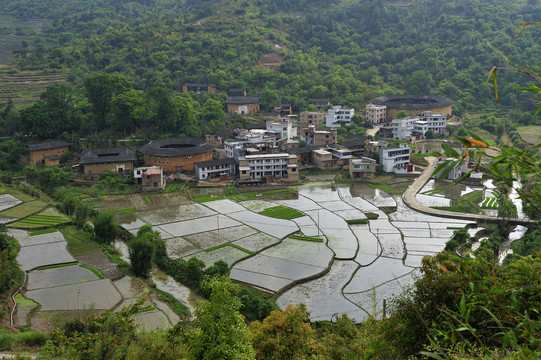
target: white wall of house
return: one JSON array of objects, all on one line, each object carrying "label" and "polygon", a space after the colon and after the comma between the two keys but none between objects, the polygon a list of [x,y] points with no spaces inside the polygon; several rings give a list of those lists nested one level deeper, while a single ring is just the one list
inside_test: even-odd
[{"label": "white wall of house", "polygon": [[333,106],[333,108],[328,110],[326,117],[326,127],[340,127],[343,125],[351,125],[351,120],[354,115],[354,108],[348,109],[343,108],[340,106]]}]

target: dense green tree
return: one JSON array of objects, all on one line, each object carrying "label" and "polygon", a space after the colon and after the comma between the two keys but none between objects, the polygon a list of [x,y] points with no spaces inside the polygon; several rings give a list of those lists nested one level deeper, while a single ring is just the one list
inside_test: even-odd
[{"label": "dense green tree", "polygon": [[53,190],[53,188],[71,183],[75,179],[72,171],[57,167],[47,167],[42,169],[37,172],[37,179],[41,188],[45,190]]},{"label": "dense green tree", "polygon": [[155,254],[156,248],[153,237],[151,233],[146,232],[136,236],[135,238],[128,242],[128,248],[130,261],[132,270],[137,276],[145,278],[149,276],[152,266]]},{"label": "dense green tree", "polygon": [[430,129],[425,132],[424,137],[427,139],[434,139],[435,137],[435,133],[431,130]]},{"label": "dense green tree", "polygon": [[184,332],[185,343],[192,358],[205,360],[224,359],[254,359],[254,352],[248,336],[248,330],[243,317],[239,312],[242,303],[236,295],[239,286],[234,284],[226,277],[214,277],[203,280],[202,287],[205,291],[210,292],[210,301],[202,301],[196,305],[195,318],[190,325]]},{"label": "dense green tree", "polygon": [[116,214],[112,211],[108,210],[106,211],[99,212],[93,217],[93,221],[95,236],[96,240],[101,243],[109,244],[113,242],[117,236],[118,232],[118,226],[114,219]]},{"label": "dense green tree", "polygon": [[257,359],[316,359],[320,358],[322,348],[320,343],[315,338],[315,331],[311,326],[308,320],[308,313],[304,306],[298,307],[289,305],[284,311],[274,311],[262,322],[254,321],[250,326],[250,337],[257,355]]},{"label": "dense green tree", "polygon": [[107,118],[111,113],[113,101],[115,97],[126,92],[132,88],[132,86],[122,75],[115,74],[97,73],[99,74],[89,75],[84,80],[84,87],[86,96],[91,105],[93,113],[95,117],[96,123],[99,128],[103,127],[106,123]]}]

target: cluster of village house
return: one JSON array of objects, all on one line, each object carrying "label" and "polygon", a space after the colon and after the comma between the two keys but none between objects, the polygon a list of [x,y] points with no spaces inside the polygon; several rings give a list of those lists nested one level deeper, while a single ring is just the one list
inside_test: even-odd
[{"label": "cluster of village house", "polygon": [[[143,167],[136,167],[137,154],[134,148],[98,148],[85,150],[78,156],[78,164],[74,166],[88,179],[97,179],[105,170],[131,174],[140,181],[144,190],[158,190],[164,188],[165,176],[174,176],[183,172],[193,174],[200,180],[210,181],[235,179],[238,185],[252,185],[277,181],[294,182],[299,180],[299,166],[314,166],[324,169],[335,169],[346,165],[352,178],[374,178],[377,161],[371,158],[373,150],[379,150],[383,171],[399,174],[412,172],[415,168],[410,163],[410,148],[406,143],[396,147],[387,147],[387,141],[372,142],[360,135],[347,135],[343,141],[338,141],[337,128],[350,125],[355,110],[330,105],[330,99],[311,99],[318,111],[304,111],[297,115],[293,114],[290,104],[276,104],[273,113],[261,114],[258,99],[247,95],[245,89],[229,89],[230,98],[226,100],[228,114],[257,114],[263,119],[262,123],[246,125],[244,129],[230,128],[207,135],[205,139],[183,138],[172,138],[153,141],[137,149],[143,156]],[[410,137],[419,138],[429,129],[436,133],[445,131],[446,115],[427,111],[402,119],[392,119],[394,110],[381,105],[367,104],[366,117],[374,124],[384,124],[383,131],[388,133],[388,137],[402,139]],[[28,146],[30,164],[52,166],[58,165],[61,156],[68,151],[69,142],[50,140],[42,143]],[[216,91],[216,86],[208,84],[184,84],[183,91],[200,93]]]}]

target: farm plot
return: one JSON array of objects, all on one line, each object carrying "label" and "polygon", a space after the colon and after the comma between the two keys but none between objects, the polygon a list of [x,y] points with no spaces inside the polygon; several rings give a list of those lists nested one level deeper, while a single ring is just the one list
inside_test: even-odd
[{"label": "farm plot", "polygon": [[226,245],[205,251],[201,251],[191,255],[185,257],[184,259],[187,260],[190,258],[195,257],[205,262],[206,267],[212,266],[216,261],[221,260],[225,261],[230,267],[234,262],[250,255],[251,254],[228,244],[224,244]]},{"label": "farm plot", "polygon": [[119,225],[128,230],[131,230],[138,229],[147,223],[145,223],[145,222],[136,217],[136,215],[131,213],[118,213],[116,216],[117,222]]},{"label": "farm plot", "polygon": [[219,213],[224,214],[228,214],[234,212],[245,211],[246,209],[244,207],[237,203],[228,199],[222,199],[224,200],[212,201],[214,202],[205,203],[205,206]]},{"label": "farm plot", "polygon": [[345,298],[341,293],[341,289],[348,281],[358,265],[352,261],[344,261],[336,260],[329,272],[320,278],[298,285],[279,296],[277,300],[278,306],[284,309],[290,304],[296,305],[305,304],[312,321],[325,320],[330,320],[334,317],[341,314],[346,314],[356,321],[362,320],[367,314],[357,306]]},{"label": "farm plot", "polygon": [[332,183],[309,183],[309,184],[301,186],[298,189],[299,196],[303,196],[308,198],[318,203],[332,201],[340,201],[340,198],[336,189]]},{"label": "farm plot", "polygon": [[389,282],[363,292],[357,293],[351,293],[345,292],[344,296],[363,309],[373,317],[378,318],[382,317],[383,307],[383,299],[390,299],[401,294],[407,287],[413,284],[414,280],[413,274],[418,274],[416,270],[411,270],[411,271],[405,275],[402,276]]},{"label": "farm plot", "polygon": [[5,210],[0,212],[0,216],[4,216],[7,217],[20,219],[21,218],[25,218],[29,216],[38,213],[48,206],[45,202],[38,200],[34,200],[32,201],[24,202],[18,205]]},{"label": "farm plot", "polygon": [[20,265],[22,270],[30,270],[37,267],[48,265],[73,262],[76,261],[66,248],[66,241],[61,242],[55,242],[21,247],[18,255],[17,260]]},{"label": "farm plot", "polygon": [[232,195],[228,195],[228,199],[229,198],[235,201],[239,201],[252,200],[260,198],[279,196],[295,195],[294,192],[287,188],[281,188],[283,189],[278,189],[265,191],[245,192]]},{"label": "farm plot", "polygon": [[493,198],[485,198],[481,204],[479,205],[483,208],[497,208],[498,206],[497,199],[492,197]]},{"label": "farm plot", "polygon": [[348,211],[355,210],[353,207],[346,203],[340,200],[338,201],[334,201],[318,202],[319,205],[324,208],[335,213],[339,211]]},{"label": "farm plot", "polygon": [[270,207],[273,207],[277,205],[275,204],[270,202],[259,200],[250,200],[248,201],[244,201],[240,204],[245,208],[248,210],[255,212],[259,212],[264,210]]},{"label": "farm plot", "polygon": [[197,233],[206,232],[213,230],[237,226],[241,225],[241,223],[223,215],[217,215],[215,216],[210,216],[189,220],[163,224],[157,226],[159,232],[164,231],[170,234],[174,237],[178,237]]},{"label": "farm plot", "polygon": [[380,244],[382,248],[382,252],[381,256],[386,257],[392,258],[400,260],[404,257],[404,244],[402,240],[402,237],[400,233],[382,233],[377,235]]},{"label": "farm plot", "polygon": [[54,287],[64,285],[86,282],[96,280],[100,278],[90,270],[76,265],[62,267],[31,271],[28,276],[27,290],[31,290]]},{"label": "farm plot", "polygon": [[294,209],[280,205],[277,206],[271,207],[259,212],[259,214],[270,217],[280,219],[284,219],[289,220],[305,216],[304,214]]},{"label": "farm plot", "polygon": [[201,248],[195,245],[181,237],[174,237],[166,240],[166,248],[168,256],[175,259],[185,257],[201,251]]},{"label": "farm plot", "polygon": [[245,210],[243,211],[229,214],[229,217],[234,219],[258,230],[280,239],[299,230],[298,226],[292,220],[276,219],[269,221],[268,217]]},{"label": "farm plot", "polygon": [[369,266],[359,268],[353,277],[351,281],[344,290],[344,293],[354,293],[367,291],[382,284],[393,280],[411,272],[411,268],[404,266],[401,260],[379,257],[376,261]]},{"label": "farm plot", "polygon": [[2,211],[10,208],[20,204],[22,203],[22,201],[10,194],[3,194],[1,195],[0,196],[0,211]]},{"label": "farm plot", "polygon": [[57,231],[52,232],[38,235],[30,236],[27,231],[23,230],[14,229],[10,229],[9,234],[17,239],[21,247],[31,246],[36,245],[59,242],[65,242],[65,239],[61,233]]},{"label": "farm plot", "polygon": [[409,255],[410,252],[420,254],[418,253],[423,253],[427,255],[436,253],[442,251],[445,247],[445,243],[451,238],[429,238],[409,237],[405,237],[404,240]]},{"label": "farm plot", "polygon": [[358,263],[364,266],[368,265],[375,261],[381,254],[382,248],[379,244],[378,240],[375,235],[371,233],[368,229],[357,229],[356,226],[352,226],[352,230],[357,238],[359,245],[359,249],[357,255],[355,259]]},{"label": "farm plot", "polygon": [[354,257],[357,251],[358,246],[357,239],[352,232],[345,220],[338,216],[327,210],[322,210],[320,211],[311,211],[307,212],[314,222],[319,222],[319,227],[328,240],[328,245],[335,253],[337,259],[350,259]]},{"label": "farm plot", "polygon": [[332,252],[324,243],[304,241],[286,238],[279,244],[262,252],[263,255],[283,259],[309,265],[311,265],[323,268],[327,267],[333,256]]},{"label": "farm plot", "polygon": [[200,204],[189,204],[185,205],[182,205],[152,210],[137,212],[136,215],[145,222],[152,225],[156,225],[200,218],[207,217],[207,216],[216,215],[216,212]]},{"label": "farm plot", "polygon": [[321,235],[321,231],[318,228],[315,221],[310,217],[308,216],[304,216],[299,218],[293,219],[293,220],[299,227],[302,233],[307,236],[317,236]]},{"label": "farm plot", "polygon": [[305,212],[309,210],[316,210],[321,208],[316,202],[303,196],[299,196],[299,198],[297,199],[285,200],[275,200],[274,203],[280,204],[285,206],[290,207],[302,212]]},{"label": "farm plot", "polygon": [[275,258],[262,253],[237,263],[231,270],[230,277],[235,280],[267,289],[273,291],[278,291],[294,281],[321,273],[326,268],[296,262],[285,259]]},{"label": "farm plot", "polygon": [[353,208],[350,210],[346,210],[334,211],[335,214],[347,220],[362,219],[366,219],[366,215],[358,209]]},{"label": "farm plot", "polygon": [[183,236],[189,241],[201,249],[205,250],[227,243],[236,241],[243,238],[257,233],[257,230],[254,229],[245,225],[241,225],[228,228],[224,228],[196,234]]},{"label": "farm plot", "polygon": [[82,283],[32,290],[26,292],[26,297],[40,303],[42,311],[55,310],[74,310],[93,309],[98,310],[111,308],[121,301],[122,297],[113,285],[109,279],[98,280]]},{"label": "farm plot", "polygon": [[110,209],[117,210],[124,209],[132,207],[132,203],[127,199],[125,195],[108,195],[104,196],[100,196],[101,201],[103,201],[103,204],[102,208],[105,209]]},{"label": "farm plot", "polygon": [[33,228],[50,227],[59,225],[70,221],[68,217],[62,214],[54,215],[55,214],[40,213],[15,222],[9,225],[13,227],[24,228]]},{"label": "farm plot", "polygon": [[431,235],[431,230],[429,229],[400,229],[402,233],[405,237],[416,237],[414,236],[420,237],[429,238],[433,235]]},{"label": "farm plot", "polygon": [[234,244],[239,246],[250,251],[255,252],[278,243],[280,240],[277,238],[267,234],[263,233],[258,233],[248,236],[234,242]]},{"label": "farm plot", "polygon": [[378,207],[364,199],[359,197],[352,197],[349,187],[339,186],[338,185],[337,189],[341,199],[353,207],[358,209],[364,212],[370,212],[377,211]]},{"label": "farm plot", "polygon": [[225,198],[223,195],[216,195],[218,196],[213,195],[211,196],[202,196],[193,198],[193,200],[197,203],[204,203],[214,201],[226,199]]}]

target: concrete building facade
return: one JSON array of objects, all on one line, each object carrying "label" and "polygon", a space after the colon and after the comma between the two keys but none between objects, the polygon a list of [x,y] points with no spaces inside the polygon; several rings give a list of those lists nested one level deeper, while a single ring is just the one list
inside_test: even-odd
[{"label": "concrete building facade", "polygon": [[333,108],[328,110],[326,117],[326,127],[330,128],[351,125],[352,118],[354,115],[354,108],[349,109],[343,108],[340,106],[333,106]]},{"label": "concrete building facade", "polygon": [[410,154],[411,150],[408,144],[401,143],[398,147],[392,147],[382,148],[380,151],[380,163],[383,167],[384,172],[399,174],[404,174],[409,173],[414,171],[414,166],[410,162]]},{"label": "concrete building facade", "polygon": [[372,123],[372,124],[377,125],[381,124],[385,122],[387,118],[387,106],[383,105],[379,105],[369,104],[366,107],[366,119]]},{"label": "concrete building facade", "polygon": [[266,177],[268,181],[279,181],[294,182],[298,181],[297,156],[286,153],[281,153],[277,154],[248,155],[239,158],[239,178],[241,181],[261,179],[262,177]]},{"label": "concrete building facade", "polygon": [[351,159],[349,163],[349,172],[352,179],[370,179],[375,177],[376,165],[376,160],[371,158],[364,157],[360,158]]}]

